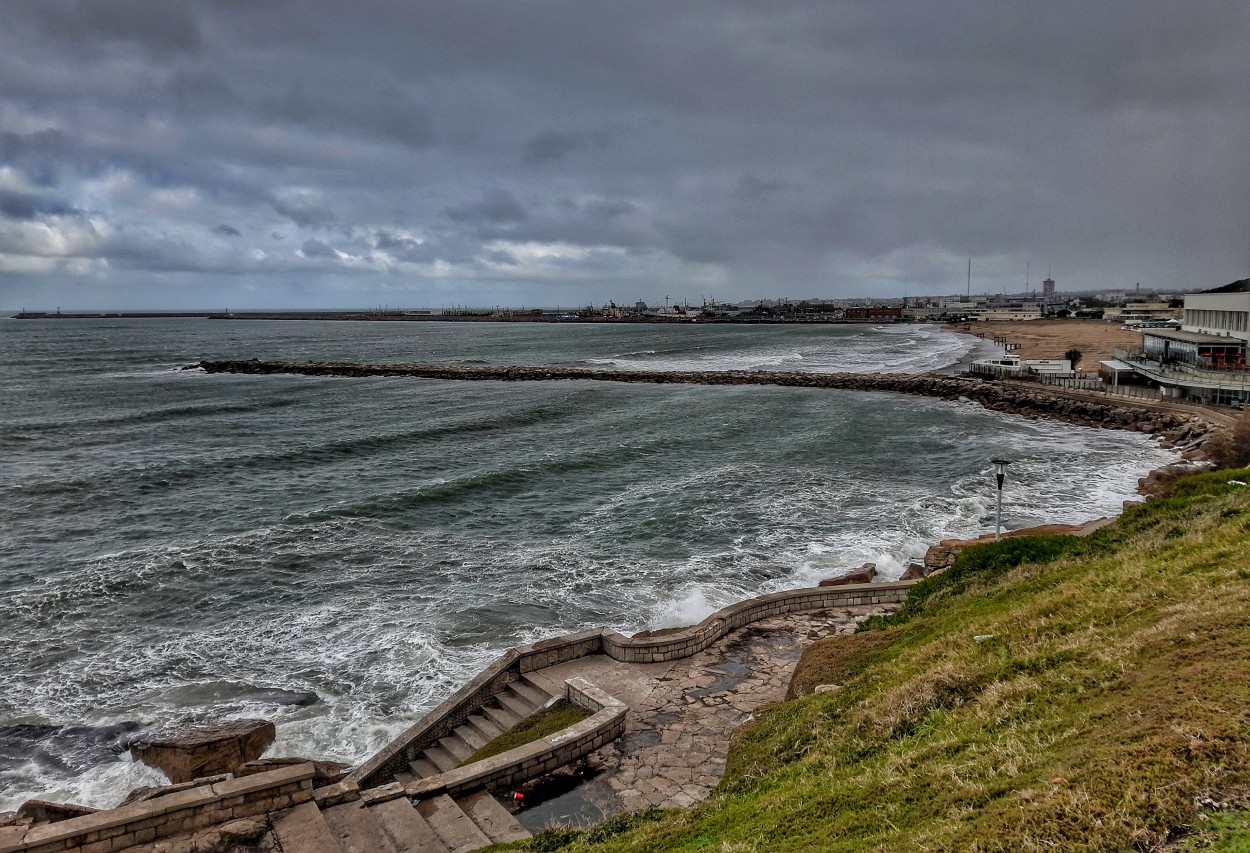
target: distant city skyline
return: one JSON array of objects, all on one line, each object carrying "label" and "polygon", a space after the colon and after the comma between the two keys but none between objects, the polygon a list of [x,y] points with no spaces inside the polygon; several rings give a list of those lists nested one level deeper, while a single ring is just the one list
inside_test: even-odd
[{"label": "distant city skyline", "polygon": [[1166,292],[1216,287],[1250,273],[1250,55],[1250,5],[1225,1],[1106,0],[1080,5],[1016,5],[974,0],[678,4],[479,0],[300,2],[13,0],[0,35],[0,310],[136,310],[601,305],[605,303],[764,299],[801,293],[812,299],[894,298],[964,293],[970,256],[973,294],[1040,290],[1048,268],[1062,293],[1135,288]]}]

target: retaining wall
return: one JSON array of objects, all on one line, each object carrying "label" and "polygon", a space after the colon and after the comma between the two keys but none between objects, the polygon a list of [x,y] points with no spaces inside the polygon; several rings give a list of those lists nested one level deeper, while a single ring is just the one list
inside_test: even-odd
[{"label": "retaining wall", "polygon": [[543,738],[489,758],[404,785],[393,783],[361,792],[361,800],[368,806],[400,797],[426,797],[444,793],[454,797],[484,788],[499,789],[514,786],[546,774],[593,752],[624,734],[627,706],[583,678],[577,677],[566,680],[566,695],[569,701],[594,712],[590,717]]},{"label": "retaining wall", "polygon": [[507,650],[490,666],[354,771],[344,780],[365,789],[386,784],[427,748],[449,734],[521,674],[595,654],[605,654],[619,661],[638,663],[666,662],[696,654],[730,632],[758,620],[788,613],[852,606],[903,603],[914,580],[788,590],[747,600],[721,609],[696,625],[663,637],[627,637],[605,628],[580,632]]},{"label": "retaining wall", "polygon": [[209,784],[72,819],[29,827],[0,828],[0,853],[56,853],[71,850],[81,853],[109,853],[239,818],[252,817],[287,808],[311,800],[315,770],[311,762],[271,771]]}]

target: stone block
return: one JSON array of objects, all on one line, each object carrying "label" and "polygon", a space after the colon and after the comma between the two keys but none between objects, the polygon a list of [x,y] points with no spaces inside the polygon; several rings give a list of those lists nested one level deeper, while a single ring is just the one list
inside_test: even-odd
[{"label": "stone block", "polygon": [[131,754],[137,760],[161,770],[174,783],[187,782],[203,776],[232,771],[246,762],[257,759],[275,739],[276,733],[273,723],[262,720],[242,720],[219,726],[193,729],[135,743],[131,748]]}]

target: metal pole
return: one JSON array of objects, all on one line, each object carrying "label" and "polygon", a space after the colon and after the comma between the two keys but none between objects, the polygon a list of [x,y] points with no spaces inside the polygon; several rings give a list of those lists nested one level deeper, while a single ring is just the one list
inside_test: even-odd
[{"label": "metal pole", "polygon": [[995,541],[999,541],[1001,534],[1001,520],[1002,498],[1006,467],[1010,462],[1007,460],[997,459],[992,461],[996,467],[997,501],[996,518]]}]

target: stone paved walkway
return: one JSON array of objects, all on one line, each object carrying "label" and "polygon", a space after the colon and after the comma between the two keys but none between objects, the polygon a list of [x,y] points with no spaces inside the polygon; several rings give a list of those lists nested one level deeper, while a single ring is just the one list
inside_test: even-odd
[{"label": "stone paved walkway", "polygon": [[652,807],[689,807],[705,799],[724,774],[730,734],[760,706],[783,699],[795,664],[806,647],[817,638],[853,632],[855,624],[868,615],[891,612],[894,605],[876,605],[787,615],[760,621],[734,632],[695,656],[663,664],[623,664],[605,656],[594,656],[544,669],[532,674],[556,692],[566,677],[583,676],[630,706],[625,736],[588,757],[587,766],[600,774],[582,792],[605,816]]}]

